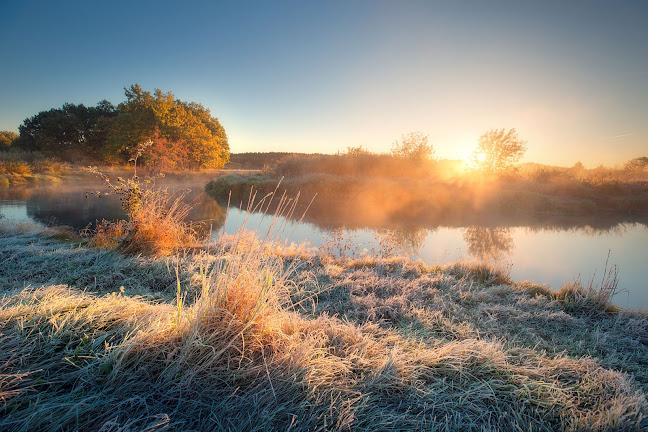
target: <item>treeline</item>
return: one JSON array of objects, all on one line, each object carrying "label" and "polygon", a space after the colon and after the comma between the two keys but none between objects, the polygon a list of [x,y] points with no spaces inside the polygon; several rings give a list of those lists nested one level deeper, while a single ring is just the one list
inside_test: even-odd
[{"label": "treeline", "polygon": [[212,117],[210,111],[198,103],[180,101],[171,93],[157,89],[152,93],[144,90],[136,84],[125,90],[126,101],[116,106],[104,99],[93,107],[68,103],[59,108],[43,111],[25,120],[19,127],[19,136],[4,131],[0,137],[1,147],[5,149],[41,152],[49,156],[55,156],[69,162],[89,161],[116,164],[126,163],[132,158],[137,146],[145,142],[151,142],[146,152],[137,161],[154,169],[194,169],[223,167],[229,160],[229,146],[225,130],[216,118]]}]

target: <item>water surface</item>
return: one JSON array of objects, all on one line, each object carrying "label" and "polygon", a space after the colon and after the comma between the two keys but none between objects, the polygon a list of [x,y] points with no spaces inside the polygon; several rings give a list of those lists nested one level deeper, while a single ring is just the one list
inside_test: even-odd
[{"label": "water surface", "polygon": [[[555,290],[578,278],[585,283],[599,284],[609,255],[608,267],[619,265],[619,292],[613,299],[619,306],[648,308],[648,227],[642,219],[601,217],[538,217],[528,220],[491,217],[477,220],[468,216],[451,221],[427,220],[392,222],[385,226],[361,226],[356,214],[352,222],[321,213],[324,206],[318,206],[319,214],[307,215],[305,221],[286,220],[285,239],[290,234],[288,241],[309,243],[332,253],[359,256],[364,253],[405,254],[429,264],[446,264],[461,260],[481,260],[508,267],[514,280],[527,280],[548,285]],[[86,198],[86,192],[103,189],[102,183],[89,181],[82,184],[4,189],[0,191],[0,212],[6,220],[68,225],[80,230],[100,219],[110,220],[125,217],[116,196]],[[270,217],[261,213],[249,213],[232,205],[226,222],[226,204],[218,202],[203,193],[205,178],[198,177],[180,182],[164,181],[170,192],[183,191],[185,198],[193,207],[189,219],[215,231],[235,232],[246,219],[248,227],[265,231],[271,222]],[[296,211],[301,217],[301,208]]]}]

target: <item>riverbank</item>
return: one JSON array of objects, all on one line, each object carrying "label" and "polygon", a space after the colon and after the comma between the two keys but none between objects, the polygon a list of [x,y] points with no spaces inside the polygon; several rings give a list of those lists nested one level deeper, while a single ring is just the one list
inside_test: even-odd
[{"label": "riverbank", "polygon": [[[26,186],[56,184],[64,182],[84,181],[97,179],[96,174],[88,171],[88,165],[97,165],[89,161],[85,164],[81,162],[75,164],[64,162],[56,158],[49,157],[37,152],[0,152],[0,189],[13,188],[18,188]],[[166,169],[164,175],[174,180],[184,180],[188,178],[197,178],[204,177],[205,181],[221,175],[229,174],[250,175],[258,172],[260,170],[233,168],[226,169],[178,170]],[[131,177],[134,173],[132,165],[105,165],[98,168],[100,172],[113,176]],[[138,172],[143,176],[156,174],[138,166]]]},{"label": "riverbank", "polygon": [[364,226],[374,227],[389,226],[397,222],[421,225],[430,227],[464,225],[491,219],[517,224],[560,216],[573,217],[582,222],[595,215],[599,219],[610,219],[613,223],[632,222],[646,223],[648,219],[648,183],[642,181],[636,182],[595,184],[574,181],[554,183],[543,183],[519,179],[472,179],[397,178],[318,174],[281,177],[274,174],[224,175],[207,183],[205,191],[213,197],[225,201],[231,195],[231,203],[246,202],[252,187],[261,196],[274,190],[281,180],[280,190],[286,190],[291,197],[300,192],[302,202],[307,203],[317,195],[307,216],[307,220],[326,226],[343,225],[347,227]]},{"label": "riverbank", "polygon": [[375,256],[337,260],[297,246],[282,246],[270,241],[259,242],[244,231],[206,247],[197,247],[167,259],[127,257],[110,250],[88,248],[82,240],[63,230],[0,224],[0,284],[4,295],[0,309],[0,361],[4,365],[0,382],[0,427],[15,430],[50,430],[56,428],[150,430],[179,429],[212,430],[411,430],[442,428],[449,430],[641,430],[648,427],[648,316],[645,311],[621,311],[612,306],[602,291],[569,286],[558,292],[528,282],[514,283],[502,270],[462,263],[432,267],[404,259]]}]

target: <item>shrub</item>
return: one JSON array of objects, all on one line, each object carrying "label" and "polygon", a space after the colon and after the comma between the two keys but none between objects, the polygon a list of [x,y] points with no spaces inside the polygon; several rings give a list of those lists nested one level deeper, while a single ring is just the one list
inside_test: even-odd
[{"label": "shrub", "polygon": [[67,165],[55,158],[48,158],[34,162],[34,169],[36,172],[48,174],[53,175],[59,175],[68,169]]},{"label": "shrub", "polygon": [[12,162],[4,162],[4,168],[5,172],[18,175],[32,175],[32,167],[28,164],[24,162],[18,161]]},{"label": "shrub", "polygon": [[88,238],[89,242],[92,247],[107,248],[114,248],[119,246],[120,242],[124,240],[128,232],[128,225],[126,221],[108,221],[104,219],[101,221],[97,221],[94,229],[88,227],[81,232],[82,236]]},{"label": "shrub", "polygon": [[435,151],[432,145],[428,143],[428,136],[418,132],[413,132],[406,135],[403,135],[400,142],[394,142],[391,152],[394,156],[412,160],[418,162],[429,162],[434,160]]},{"label": "shrub", "polygon": [[93,167],[89,167],[89,171],[98,175],[103,179],[108,188],[108,192],[93,192],[92,194],[100,197],[104,195],[119,195],[122,206],[128,217],[127,221],[108,222],[104,221],[96,226],[95,231],[89,231],[90,241],[96,245],[108,246],[117,243],[119,248],[128,254],[168,255],[179,247],[193,243],[196,235],[192,229],[184,220],[192,208],[183,202],[184,193],[176,194],[171,194],[165,189],[146,187],[151,182],[150,178],[140,179],[136,173],[137,156],[141,156],[143,150],[151,145],[145,142],[138,147],[134,161],[134,174],[129,180],[118,177],[115,183],[111,182],[110,178]]},{"label": "shrub", "polygon": [[619,310],[611,304],[608,296],[590,286],[585,287],[579,281],[564,285],[556,295],[557,300],[562,304],[566,311],[582,315],[590,315],[598,313],[612,313]]}]

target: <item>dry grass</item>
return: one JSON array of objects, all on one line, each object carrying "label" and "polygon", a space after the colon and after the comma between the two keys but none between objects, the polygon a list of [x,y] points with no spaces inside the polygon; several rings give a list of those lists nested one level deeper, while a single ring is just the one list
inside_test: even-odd
[{"label": "dry grass", "polygon": [[[95,430],[108,431],[198,430],[202,431],[423,430],[478,431],[490,430],[579,431],[646,430],[648,416],[648,315],[638,312],[583,314],[571,308],[556,294],[529,283],[513,284],[505,272],[463,264],[434,268],[400,258],[333,259],[274,242],[287,228],[275,218],[265,234],[253,236],[245,219],[240,231],[191,254],[165,258],[124,257],[117,253],[81,248],[74,241],[60,242],[49,229],[4,224],[0,230],[0,258],[8,264],[0,269],[0,287],[7,293],[0,303],[0,430],[25,431]],[[294,212],[296,203],[283,197],[276,207],[279,215]],[[270,196],[259,205],[270,208]],[[32,281],[34,288],[18,289]],[[164,274],[165,284],[154,284]]]},{"label": "dry grass", "polygon": [[34,173],[56,175],[62,174],[70,170],[70,167],[56,158],[48,157],[42,154],[35,152],[11,151],[9,152],[0,152],[0,174],[30,175]]},{"label": "dry grass", "polygon": [[108,221],[104,219],[97,222],[93,229],[88,227],[82,231],[82,235],[88,239],[90,247],[104,248],[109,249],[118,247],[128,234],[128,223],[125,221]]},{"label": "dry grass", "polygon": [[8,187],[11,185],[19,185],[36,182],[49,182],[53,183],[61,181],[61,176],[68,173],[71,170],[69,166],[54,158],[48,158],[41,154],[37,153],[14,151],[0,152],[0,187]]},{"label": "dry grass", "polygon": [[[501,220],[511,224],[534,223],[539,215],[562,222],[559,216],[566,215],[579,221],[596,219],[614,222],[643,222],[648,214],[648,182],[636,182],[595,184],[575,181],[541,183],[530,181],[518,176],[505,179],[488,178],[480,179],[467,177],[462,179],[385,177],[339,175],[316,173],[285,177],[282,186],[290,193],[300,192],[305,196],[317,196],[313,209],[307,216],[307,220],[321,226],[333,226],[382,228],[402,223],[428,227],[477,225],[486,218]],[[234,204],[246,197],[251,187],[269,192],[273,189],[279,178],[271,175],[231,175],[221,177],[207,184],[206,192],[219,199],[227,199],[231,191]]]},{"label": "dry grass", "polygon": [[191,227],[184,220],[192,208],[183,202],[183,196],[171,196],[166,191],[154,190],[146,190],[142,193],[140,206],[129,214],[128,227],[126,235],[120,246],[123,251],[130,254],[168,255],[182,247],[192,244],[197,240]]},{"label": "dry grass", "polygon": [[17,162],[9,161],[0,162],[0,174],[28,175],[32,174],[32,167],[28,164],[24,162],[16,161]]},{"label": "dry grass", "polygon": [[93,245],[101,247],[119,247],[121,251],[133,255],[142,254],[154,256],[165,256],[178,251],[179,248],[193,245],[197,239],[197,235],[190,225],[184,222],[191,210],[190,206],[183,201],[184,193],[169,194],[168,190],[149,186],[154,179],[145,178],[141,179],[135,174],[129,179],[117,178],[115,183],[95,167],[90,167],[87,171],[99,175],[106,185],[108,192],[90,192],[98,197],[106,195],[118,195],[122,206],[128,217],[128,221],[98,222],[94,229],[87,228],[83,233]]}]

